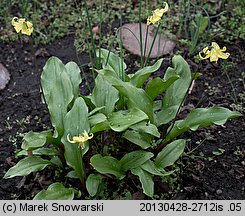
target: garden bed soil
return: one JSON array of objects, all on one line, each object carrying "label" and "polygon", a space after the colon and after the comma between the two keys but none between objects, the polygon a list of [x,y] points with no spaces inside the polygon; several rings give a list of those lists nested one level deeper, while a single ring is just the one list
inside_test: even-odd
[{"label": "garden bed soil", "polygon": [[[18,161],[15,156],[15,151],[20,148],[22,138],[23,134],[31,130],[36,131],[41,131],[51,127],[49,116],[46,106],[41,102],[40,87],[40,74],[45,63],[50,56],[57,56],[65,63],[72,61],[84,64],[89,62],[88,54],[79,55],[79,62],[73,44],[74,40],[73,36],[68,36],[50,45],[39,47],[35,47],[36,55],[36,67],[33,63],[31,56],[32,51],[30,45],[26,44],[21,45],[17,42],[8,44],[0,43],[1,54],[0,61],[7,69],[11,76],[10,82],[5,89],[0,91],[0,199],[32,199],[35,194],[52,183],[54,171],[49,170],[39,173],[35,176],[19,177],[8,179],[3,179],[5,172]],[[180,170],[171,184],[167,183],[165,184],[158,178],[155,179],[155,191],[159,198],[176,199],[245,199],[245,136],[244,132],[245,124],[244,117],[239,117],[228,122],[223,126],[214,126],[207,128],[202,128],[195,132],[186,132],[185,137],[189,138],[188,144],[185,152],[189,154],[182,157],[179,163]],[[183,115],[194,106],[203,107],[218,105],[230,108],[230,104],[234,103],[234,96],[226,75],[220,70],[220,65],[204,63],[200,72],[204,75],[197,80],[184,109]],[[239,96],[244,90],[244,85],[241,74],[244,70],[243,62],[238,62],[228,70],[231,81],[235,88],[235,94],[240,104],[242,102]],[[147,199],[138,188],[134,187],[132,193],[134,199]],[[134,62],[139,58],[131,55],[126,62],[133,70],[136,70]],[[231,60],[235,61],[238,46],[228,47],[231,52]],[[171,64],[170,56],[165,56],[163,68],[165,68]],[[87,95],[88,91],[84,82],[81,84],[81,93]],[[204,142],[196,150],[191,153],[189,152],[198,146],[198,142]],[[88,74],[88,80],[92,79],[90,74]],[[161,69],[161,74],[156,74],[161,76],[164,70]],[[192,66],[194,63],[189,60]]]}]

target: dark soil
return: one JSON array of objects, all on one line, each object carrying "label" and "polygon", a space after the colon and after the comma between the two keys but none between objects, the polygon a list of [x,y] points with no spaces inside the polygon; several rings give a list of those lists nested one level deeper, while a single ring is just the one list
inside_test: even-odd
[{"label": "dark soil", "polygon": [[[46,106],[41,102],[40,87],[40,75],[43,67],[48,58],[53,55],[59,57],[65,64],[69,61],[74,61],[80,64],[84,64],[89,62],[87,54],[80,55],[78,60],[73,43],[75,38],[68,36],[51,45],[40,47],[35,47],[35,51],[39,50],[35,67],[32,61],[31,56],[32,51],[30,45],[26,44],[22,46],[18,43],[6,44],[0,43],[1,54],[0,61],[8,70],[11,75],[11,80],[5,89],[0,92],[0,199],[32,199],[33,195],[43,188],[46,188],[51,182],[54,170],[47,170],[34,177],[34,176],[12,178],[7,180],[2,178],[5,172],[19,160],[15,158],[15,151],[20,148],[22,138],[23,134],[31,130],[36,131],[41,131],[50,127],[49,115]],[[184,135],[190,139],[187,146],[186,151],[187,155],[183,156],[179,163],[180,170],[177,175],[178,180],[169,184],[165,185],[156,177],[155,188],[156,193],[161,198],[165,197],[169,199],[245,199],[245,135],[244,131],[245,125],[244,117],[240,117],[226,123],[225,126],[215,126],[203,129],[200,129],[196,132],[189,132]],[[235,96],[233,95],[232,88],[228,81],[227,76],[221,71],[220,66],[207,64],[203,64],[202,72],[203,76],[197,80],[195,86],[188,99],[184,108],[183,116],[191,107],[223,106],[231,109],[230,105],[234,103],[234,98],[236,95],[237,100],[236,104],[242,104],[242,100],[239,95],[244,91],[244,85],[241,74],[244,70],[243,62],[236,62],[228,71],[231,80],[235,88]],[[135,186],[133,199],[145,199],[141,192]],[[129,66],[135,70],[134,62],[137,57],[131,55],[126,62]],[[231,60],[235,61],[237,52],[236,47],[229,47],[233,54]],[[84,81],[81,86],[81,94],[89,94]],[[171,59],[168,55],[164,61],[164,69],[171,64]],[[219,148],[225,151],[219,155],[215,156],[213,152],[217,152]],[[198,142],[204,142],[196,150],[190,153],[198,144]],[[91,72],[88,77],[91,81]],[[162,196],[164,191],[167,196]],[[190,62],[192,66],[195,63]]]}]

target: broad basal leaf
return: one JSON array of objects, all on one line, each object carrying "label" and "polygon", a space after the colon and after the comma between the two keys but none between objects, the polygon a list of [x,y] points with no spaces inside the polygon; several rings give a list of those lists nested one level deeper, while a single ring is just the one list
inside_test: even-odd
[{"label": "broad basal leaf", "polygon": [[135,144],[139,146],[143,149],[146,149],[152,147],[151,145],[152,139],[153,141],[153,136],[146,133],[139,132],[134,130],[128,130],[123,134],[123,138],[124,138]]},{"label": "broad basal leaf", "polygon": [[22,144],[21,148],[25,150],[33,150],[41,147],[45,145],[49,139],[50,141],[54,138],[52,138],[52,134],[51,130],[47,130],[49,131],[37,132],[35,132],[31,131],[26,134],[23,139],[24,140]]},{"label": "broad basal leaf", "polygon": [[101,113],[97,113],[97,114],[90,116],[88,120],[89,120],[89,125],[90,123],[91,128],[90,132],[93,133],[106,130],[110,129],[109,123],[106,116],[105,115]]},{"label": "broad basal leaf", "polygon": [[[162,110],[157,115],[158,126],[159,125],[165,124],[172,120],[176,115],[179,107],[182,102],[189,87],[192,79],[191,76],[191,72],[188,63],[179,55],[175,55],[172,60],[173,64],[173,68],[168,68],[165,74],[164,79],[164,80],[168,80],[172,77],[180,76],[179,77],[179,79],[178,79],[171,85],[167,88],[165,96],[163,98],[163,103]],[[166,122],[166,118],[168,118],[168,122]]]},{"label": "broad basal leaf", "polygon": [[78,147],[78,143],[71,143],[67,140],[67,136],[69,136],[71,140],[73,136],[78,136],[83,134],[84,130],[86,130],[89,134],[90,128],[88,118],[88,109],[84,101],[84,100],[80,97],[76,99],[72,108],[67,114],[64,121],[65,123],[65,132],[62,141],[64,145],[65,149],[65,157],[67,164],[73,168],[81,180],[85,174],[83,172],[83,167],[82,156],[87,152],[88,148],[87,144],[86,146],[87,147],[82,149]]},{"label": "broad basal leaf", "polygon": [[143,87],[142,86],[147,79],[151,74],[159,69],[162,63],[163,59],[159,59],[154,65],[145,67],[139,70],[134,74],[132,76],[130,80],[130,84],[131,83],[135,86],[139,88],[139,87]]},{"label": "broad basal leaf", "polygon": [[[121,79],[123,78],[121,77],[120,76],[122,71],[124,74],[127,67],[125,63],[124,63],[120,57],[109,51],[105,49],[101,48],[100,50],[96,50],[96,54],[98,58],[99,56],[99,51],[101,55],[101,57],[100,55],[102,62],[102,68],[104,69],[108,69],[112,71]],[[123,67],[123,68],[120,67],[124,66]]]},{"label": "broad basal leaf", "polygon": [[38,193],[33,199],[34,200],[73,200],[74,196],[80,197],[81,196],[81,192],[76,190],[72,188],[65,188],[63,184],[59,183],[53,183],[46,189],[48,190],[43,190]]},{"label": "broad basal leaf", "polygon": [[95,174],[90,174],[87,179],[86,182],[86,188],[90,196],[92,196],[92,197],[96,195],[98,191],[99,187],[102,182],[102,178],[101,175]]},{"label": "broad basal leaf", "polygon": [[149,118],[148,117],[144,112],[139,109],[135,108],[134,108],[129,111],[130,112],[122,111],[115,112],[110,115],[109,115],[108,119],[111,129],[115,131],[120,132],[124,131],[132,125]]},{"label": "broad basal leaf", "polygon": [[104,156],[104,157],[99,154],[95,154],[97,155],[92,156],[90,160],[91,165],[100,173],[105,174],[111,174],[115,176],[119,179],[123,179],[125,176],[125,172],[121,169],[121,165],[119,161],[115,158],[111,156]]},{"label": "broad basal leaf", "polygon": [[146,92],[151,98],[153,100],[159,95],[162,93],[178,79],[179,79],[179,77],[178,75],[174,75],[170,77],[165,81],[158,77],[149,81],[146,86],[145,92],[146,90]]},{"label": "broad basal leaf", "polygon": [[37,156],[29,156],[31,157],[27,157],[21,160],[14,166],[10,168],[4,176],[4,178],[11,178],[17,176],[26,176],[33,172],[40,171],[44,169],[47,166],[52,164],[50,161],[42,159],[41,157]]},{"label": "broad basal leaf", "polygon": [[54,85],[56,82],[57,77],[59,77],[61,73],[66,72],[66,69],[64,65],[60,59],[56,57],[52,56],[54,57],[50,57],[46,63],[43,69],[43,71],[41,75],[41,83],[44,96],[46,101],[50,100],[49,99],[50,94]]},{"label": "broad basal leaf", "polygon": [[198,127],[214,125],[214,124],[219,125],[224,125],[227,120],[241,116],[242,115],[238,112],[234,111],[230,111],[229,109],[221,107],[213,107],[209,108],[199,108],[192,110],[188,116],[183,120],[176,121],[174,126],[171,131],[165,139],[165,141],[167,141],[171,140],[186,131],[190,129],[194,131],[198,129]]},{"label": "broad basal leaf", "polygon": [[136,107],[144,112],[148,115],[148,117],[153,124],[154,121],[153,106],[153,102],[143,89],[139,88],[137,88],[130,83],[128,82],[124,82],[117,77],[111,71],[107,70],[99,70],[101,71],[97,71],[104,76],[108,82],[112,84],[118,91],[128,99],[127,103],[130,108]]},{"label": "broad basal leaf", "polygon": [[103,76],[99,74],[96,78],[95,81],[95,86],[92,93],[91,98],[91,99],[93,103],[96,107],[105,107],[99,112],[105,113],[103,114],[108,115],[110,114],[114,111],[116,102],[119,100],[119,95],[118,90],[115,89],[111,84],[107,82]]},{"label": "broad basal leaf", "polygon": [[82,79],[80,73],[80,69],[76,63],[71,61],[72,62],[69,62],[65,65],[66,71],[70,79],[72,85],[73,93],[75,99],[79,96],[80,92],[79,84],[80,85],[82,81]]},{"label": "broad basal leaf", "polygon": [[125,154],[120,161],[121,166],[122,168],[125,172],[130,169],[132,169],[138,167],[147,161],[154,156],[154,154],[150,152],[147,152],[142,150],[138,150]]},{"label": "broad basal leaf", "polygon": [[155,160],[155,163],[157,167],[161,168],[165,168],[165,167],[173,165],[176,160],[180,157],[184,150],[186,141],[184,139],[181,139],[174,141],[170,143],[163,148],[161,152],[159,152]]},{"label": "broad basal leaf", "polygon": [[131,170],[132,174],[137,175],[139,177],[142,187],[144,195],[145,194],[150,197],[153,197],[154,193],[154,185],[153,176],[151,174],[139,167],[136,168],[132,169]]}]

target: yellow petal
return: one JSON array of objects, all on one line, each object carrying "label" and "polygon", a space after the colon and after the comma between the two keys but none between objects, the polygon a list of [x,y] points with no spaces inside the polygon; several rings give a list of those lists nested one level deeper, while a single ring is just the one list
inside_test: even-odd
[{"label": "yellow petal", "polygon": [[23,24],[22,31],[21,29],[22,34],[25,34],[29,36],[32,34],[33,30],[33,26],[31,22],[28,21],[24,23]]},{"label": "yellow petal", "polygon": [[75,141],[70,140],[69,136],[71,135],[69,134],[67,134],[67,138],[68,142],[73,143],[75,143]]},{"label": "yellow petal", "polygon": [[217,62],[218,61],[218,57],[214,49],[212,49],[210,53],[210,62],[216,61]]},{"label": "yellow petal", "polygon": [[212,42],[212,46],[215,50],[219,50],[220,49],[219,45],[215,42]]},{"label": "yellow petal", "polygon": [[167,2],[163,2],[165,3],[165,6],[162,10],[163,13],[167,12],[169,10],[169,6]]},{"label": "yellow petal", "polygon": [[218,58],[227,59],[230,55],[230,53],[226,52],[228,53],[224,53],[220,51],[217,51],[216,54],[218,57]]},{"label": "yellow petal", "polygon": [[14,27],[17,23],[18,25],[18,17],[14,17],[11,22],[11,23]]},{"label": "yellow petal", "polygon": [[[199,55],[200,59],[204,60],[205,59],[209,58],[211,54],[209,50],[208,51],[208,47],[207,47],[205,48],[204,48],[202,52],[199,52]],[[203,57],[202,54],[203,52],[206,56]]]},{"label": "yellow petal", "polygon": [[147,20],[147,26],[148,26],[152,23],[151,18],[153,17],[148,17]]}]

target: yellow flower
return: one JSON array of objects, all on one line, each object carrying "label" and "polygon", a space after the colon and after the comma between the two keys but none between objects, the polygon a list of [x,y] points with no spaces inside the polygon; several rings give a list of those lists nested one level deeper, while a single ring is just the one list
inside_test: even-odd
[{"label": "yellow flower", "polygon": [[79,143],[79,145],[82,149],[84,146],[83,146],[86,141],[88,141],[88,140],[93,138],[93,134],[90,135],[90,137],[86,130],[84,130],[83,135],[84,136],[78,135],[80,136],[75,136],[71,139],[73,140],[70,140],[69,135],[68,133],[67,138],[67,140],[71,143]]},{"label": "yellow flower", "polygon": [[[205,47],[200,53],[199,51],[199,56],[201,60],[210,58],[210,62],[216,61],[217,62],[219,58],[226,59],[230,56],[230,53],[224,53],[225,50],[226,52],[226,47],[223,47],[221,50],[219,46],[216,42],[212,42],[211,49],[210,51],[209,48],[210,47]],[[205,56],[203,58],[202,54],[202,52]]]},{"label": "yellow flower", "polygon": [[169,7],[167,3],[168,2],[163,2],[165,3],[165,7],[161,9],[157,9],[153,11],[153,15],[147,18],[147,26],[151,25],[149,24],[154,24],[161,20],[162,17],[164,13],[166,13],[168,11]]},{"label": "yellow flower", "polygon": [[25,20],[27,19],[23,18],[20,18],[14,17],[11,22],[11,23],[18,34],[20,31],[23,34],[30,36],[32,34],[33,30],[33,24],[30,22]]}]

